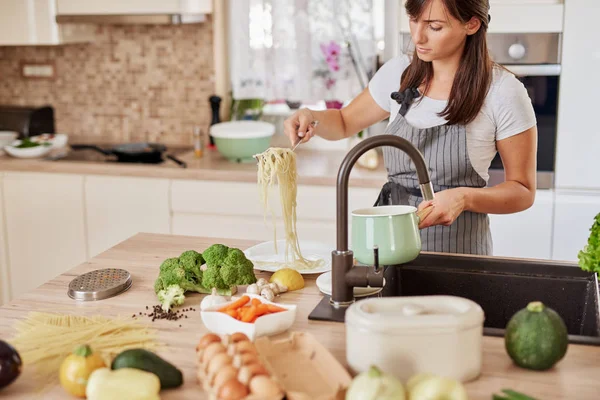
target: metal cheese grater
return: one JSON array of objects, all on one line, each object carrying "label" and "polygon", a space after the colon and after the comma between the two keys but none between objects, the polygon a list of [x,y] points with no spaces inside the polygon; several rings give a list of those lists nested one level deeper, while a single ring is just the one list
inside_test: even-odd
[{"label": "metal cheese grater", "polygon": [[85,301],[100,300],[112,297],[124,292],[130,288],[132,284],[131,276],[129,272],[122,269],[107,268],[93,271],[80,275],[75,278],[70,282],[68,292],[69,297],[73,299]]}]

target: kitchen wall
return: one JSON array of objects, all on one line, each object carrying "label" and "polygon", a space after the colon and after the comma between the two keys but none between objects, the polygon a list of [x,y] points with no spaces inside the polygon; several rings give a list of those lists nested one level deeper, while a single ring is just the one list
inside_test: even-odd
[{"label": "kitchen wall", "polygon": [[[59,46],[42,46],[0,47],[0,104],[25,105],[51,104],[55,107],[57,131],[71,135],[71,142],[93,142],[156,141],[173,145],[191,145],[193,125],[209,126],[211,117],[208,97],[214,93],[213,28],[210,18],[207,23],[184,25],[150,25],[97,26],[94,43]],[[56,75],[52,80],[26,79],[21,76],[20,65],[24,62],[54,62]]]}]

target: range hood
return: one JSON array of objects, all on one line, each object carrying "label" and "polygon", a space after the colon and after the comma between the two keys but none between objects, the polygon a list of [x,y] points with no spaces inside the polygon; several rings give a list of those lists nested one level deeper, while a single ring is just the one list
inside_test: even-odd
[{"label": "range hood", "polygon": [[126,1],[118,0],[56,0],[57,9],[56,20],[59,24],[77,23],[96,24],[169,24],[200,23],[206,21],[207,15],[211,14],[213,9],[213,0],[130,0]]}]

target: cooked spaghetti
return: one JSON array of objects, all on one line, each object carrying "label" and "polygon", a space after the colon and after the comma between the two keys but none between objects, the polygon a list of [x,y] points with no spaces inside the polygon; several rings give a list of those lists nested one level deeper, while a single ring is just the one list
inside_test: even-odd
[{"label": "cooked spaghetti", "polygon": [[285,267],[300,269],[312,269],[323,265],[325,260],[306,260],[302,255],[297,235],[296,216],[297,177],[296,160],[296,155],[291,149],[283,148],[270,148],[256,156],[258,163],[258,184],[260,191],[260,197],[265,213],[265,219],[268,211],[271,213],[273,219],[274,239],[275,251],[278,252],[277,245],[276,218],[272,208],[269,203],[269,193],[276,181],[279,188],[279,194],[282,210],[286,244],[285,255]]}]

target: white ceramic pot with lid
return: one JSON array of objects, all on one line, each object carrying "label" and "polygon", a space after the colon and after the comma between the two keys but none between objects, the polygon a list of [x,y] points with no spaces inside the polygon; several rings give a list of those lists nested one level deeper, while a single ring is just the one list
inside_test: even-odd
[{"label": "white ceramic pot with lid", "polygon": [[356,373],[366,371],[371,365],[375,365],[384,371],[393,375],[404,382],[417,373],[430,373],[456,379],[462,382],[473,380],[480,375],[482,363],[482,344],[484,313],[478,304],[468,299],[452,296],[414,296],[412,297],[396,297],[372,298],[358,301],[349,307],[346,313],[346,352],[348,365]]}]

